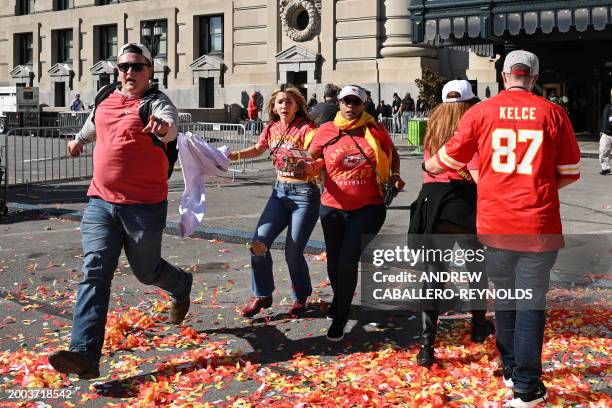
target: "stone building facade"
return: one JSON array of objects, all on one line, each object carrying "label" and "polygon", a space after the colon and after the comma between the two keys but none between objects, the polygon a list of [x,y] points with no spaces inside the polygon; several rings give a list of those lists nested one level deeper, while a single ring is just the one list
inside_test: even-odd
[{"label": "stone building facade", "polygon": [[478,94],[496,94],[498,89],[494,58],[479,56],[468,50],[441,49],[412,42],[412,26],[409,13],[410,0],[59,0],[6,0],[0,3],[0,85],[23,84],[40,87],[40,102],[52,106],[67,106],[78,91],[85,103],[92,103],[97,88],[116,79],[116,48],[126,42],[143,42],[155,49],[155,80],[180,108],[222,108],[233,103],[245,107],[250,93],[258,90],[265,99],[276,84],[288,82],[298,85],[304,93],[321,95],[323,86],[328,83],[361,85],[370,90],[375,101],[383,99],[390,103],[392,94],[418,93],[414,80],[420,77],[424,66],[436,70],[448,78],[465,78],[475,81]]}]

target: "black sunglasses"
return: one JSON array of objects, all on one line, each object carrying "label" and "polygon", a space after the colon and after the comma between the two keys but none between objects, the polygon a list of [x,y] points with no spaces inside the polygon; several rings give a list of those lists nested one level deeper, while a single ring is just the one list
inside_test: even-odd
[{"label": "black sunglasses", "polygon": [[354,97],[346,97],[342,99],[342,102],[347,105],[351,105],[358,106],[362,104],[363,102],[360,98]]},{"label": "black sunglasses", "polygon": [[118,63],[117,66],[119,70],[126,73],[128,72],[130,68],[135,72],[140,72],[146,67],[151,65],[144,63]]}]

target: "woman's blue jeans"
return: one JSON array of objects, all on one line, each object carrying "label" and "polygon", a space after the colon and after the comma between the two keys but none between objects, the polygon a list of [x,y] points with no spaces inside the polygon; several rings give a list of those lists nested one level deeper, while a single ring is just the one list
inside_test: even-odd
[{"label": "woman's blue jeans", "polygon": [[81,224],[81,231],[84,257],[82,270],[85,275],[79,285],[77,298],[74,310],[70,350],[81,353],[97,365],[101,356],[113,277],[123,248],[134,274],[140,282],[158,287],[168,292],[175,303],[189,296],[193,277],[181,269],[170,264],[161,257],[162,232],[165,226],[167,211],[167,202],[141,205],[114,204],[98,198],[91,198],[84,212]]},{"label": "woman's blue jeans", "polygon": [[304,256],[304,250],[317,221],[320,203],[320,193],[318,187],[312,183],[289,183],[276,181],[275,186],[259,220],[253,239],[263,243],[268,249],[264,254],[257,256],[253,254],[251,258],[252,270],[252,290],[255,297],[271,296],[275,288],[273,276],[273,262],[269,249],[274,241],[283,230],[287,228],[285,247],[285,259],[287,263],[292,284],[292,298],[303,300],[312,294],[312,289],[308,266]]}]

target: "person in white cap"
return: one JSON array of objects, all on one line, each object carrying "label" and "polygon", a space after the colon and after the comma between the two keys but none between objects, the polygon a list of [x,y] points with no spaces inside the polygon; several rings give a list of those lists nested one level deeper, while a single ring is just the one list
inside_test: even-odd
[{"label": "person in white cap", "polygon": [[[153,74],[151,53],[141,44],[126,44],[120,48],[117,61],[120,82],[101,89],[107,97],[97,103],[82,129],[68,145],[68,152],[74,156],[81,155],[86,144],[97,140],[93,155],[94,168],[93,177],[87,194],[90,199],[82,217],[81,228],[83,247],[83,279],[79,284],[77,298],[73,313],[73,323],[69,350],[56,351],[49,356],[49,362],[55,370],[67,374],[73,373],[84,379],[92,379],[100,376],[99,363],[102,351],[113,276],[123,248],[134,274],[141,283],[158,287],[166,291],[172,299],[169,316],[169,323],[180,324],[188,312],[193,278],[190,274],[161,258],[162,234],[166,225],[169,163],[165,143],[174,140],[177,134],[178,112],[166,95],[155,89],[151,89],[150,80]],[[142,105],[149,106],[151,114],[141,115]]]},{"label": "person in white cap", "polygon": [[[433,236],[424,243],[429,249],[452,249],[457,241],[461,248],[475,251],[481,248],[476,239],[466,239],[467,235],[476,233],[476,186],[478,167],[478,154],[474,155],[466,166],[458,170],[449,170],[434,176],[423,171],[423,185],[418,197],[411,206],[409,234],[447,234],[440,236]],[[425,160],[433,156],[452,136],[460,119],[476,102],[470,82],[466,80],[452,80],[445,84],[442,91],[442,103],[432,110],[424,140],[424,156]],[[433,298],[421,302],[421,321],[420,350],[417,356],[417,365],[430,366],[434,363],[434,347],[437,330],[437,322],[442,299]],[[486,300],[480,299],[472,303],[472,341],[482,343],[490,335],[494,333],[494,326],[486,317]],[[470,288],[485,289],[489,286],[486,273],[476,262],[468,262],[467,269],[471,272],[483,272],[478,280],[470,282]],[[425,271],[429,277],[439,272],[448,271],[448,263],[440,259],[425,263]],[[425,280],[423,289],[444,289],[444,282]],[[463,234],[454,239],[453,234]]]},{"label": "person in white cap", "polygon": [[578,180],[579,176],[580,151],[568,116],[562,107],[532,93],[539,71],[538,57],[529,51],[517,50],[509,53],[504,60],[502,76],[505,90],[468,111],[462,118],[453,137],[434,156],[423,163],[423,168],[433,175],[450,170],[461,170],[477,152],[480,158],[477,207],[477,231],[480,241],[487,246],[485,253],[486,270],[494,284],[496,293],[501,290],[516,294],[516,290],[530,290],[531,297],[495,298],[496,343],[502,359],[504,385],[514,387],[514,396],[508,405],[512,407],[533,407],[545,401],[547,389],[542,381],[542,354],[546,301],[551,269],[555,262],[558,250],[564,246],[558,190]]},{"label": "person in white cap", "polygon": [[336,342],[344,338],[344,331],[358,279],[359,256],[368,242],[362,242],[362,237],[367,236],[371,239],[381,228],[386,218],[386,209],[383,197],[383,183],[392,184],[397,191],[403,190],[404,183],[400,176],[400,165],[399,156],[385,127],[365,111],[367,95],[364,89],[355,85],[344,86],[338,96],[340,109],[334,120],[321,125],[308,150],[318,165],[326,169],[325,188],[322,196],[319,214],[326,244],[328,274],[334,295],[333,301],[327,311],[328,317],[334,320],[327,332],[327,339]]}]

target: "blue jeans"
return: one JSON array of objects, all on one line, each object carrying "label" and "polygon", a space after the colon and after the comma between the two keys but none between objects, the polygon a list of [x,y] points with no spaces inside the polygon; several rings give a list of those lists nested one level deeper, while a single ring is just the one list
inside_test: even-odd
[{"label": "blue jeans", "polygon": [[[317,221],[320,202],[320,193],[318,187],[312,183],[288,183],[276,181],[275,186],[259,221],[252,241],[260,241],[269,249],[278,236],[286,227],[285,258],[287,263],[292,284],[292,296],[294,300],[299,299],[303,300],[312,294],[312,289],[308,266],[304,256],[304,250]],[[255,297],[271,296],[275,288],[273,276],[273,261],[269,250],[262,255],[252,255],[251,259],[252,269],[252,290]]]},{"label": "blue jeans", "polygon": [[517,289],[531,289],[533,295],[531,300],[506,300],[496,299],[495,304],[496,328],[496,343],[505,367],[514,367],[512,376],[515,390],[521,392],[531,391],[535,388],[542,374],[542,367],[541,360],[545,321],[546,293],[549,289],[550,271],[557,257],[557,251],[543,252],[519,252],[497,249],[488,247],[485,254],[486,269],[490,278],[493,282],[496,290],[505,289],[513,291]]},{"label": "blue jeans", "polygon": [[123,248],[134,274],[143,284],[156,286],[168,292],[175,303],[189,297],[192,280],[192,276],[161,258],[162,233],[165,226],[167,211],[167,202],[147,205],[128,205],[114,204],[98,198],[91,198],[84,212],[81,224],[81,231],[84,257],[82,270],[85,278],[79,283],[78,294],[74,310],[70,350],[82,353],[95,364],[99,364],[102,349],[111,289],[111,282]]}]

